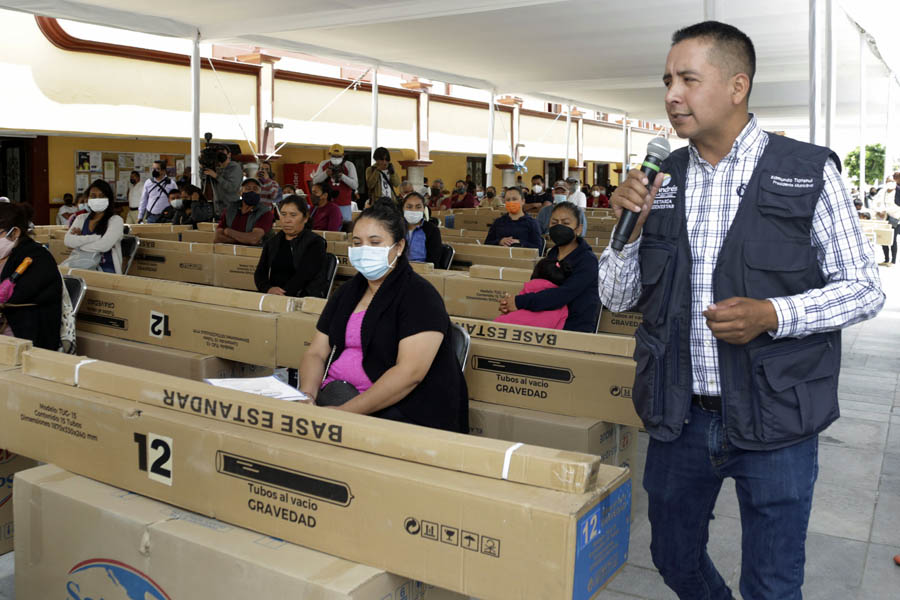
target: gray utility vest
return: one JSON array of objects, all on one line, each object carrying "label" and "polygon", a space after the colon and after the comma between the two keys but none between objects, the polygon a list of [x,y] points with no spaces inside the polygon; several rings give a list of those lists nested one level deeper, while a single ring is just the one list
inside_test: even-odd
[{"label": "gray utility vest", "polygon": [[[271,208],[260,203],[249,214],[247,219],[244,233],[248,233],[252,231],[253,227],[260,217],[267,213]],[[228,205],[226,209],[226,226],[233,229],[232,225],[235,219],[241,211],[242,202],[236,202]]]},{"label": "gray utility vest", "polygon": [[[736,216],[723,244],[713,274],[713,292],[716,303],[734,296],[761,299],[795,295],[825,285],[811,237],[813,215],[823,186],[823,168],[829,156],[839,166],[841,161],[828,149],[769,134],[769,142],[743,193]],[[634,404],[650,436],[666,442],[677,439],[689,414],[692,391],[691,337],[691,252],[685,218],[685,186],[689,155],[687,147],[671,153],[660,170],[671,175],[671,182],[660,190],[643,229],[640,251],[642,293],[636,307],[643,315],[643,322],[636,334]],[[737,447],[750,450],[772,449],[788,446],[823,430],[839,416],[837,395],[841,337],[840,330],[797,338],[773,340],[767,331],[742,347],[717,340],[723,419],[729,440]]]}]

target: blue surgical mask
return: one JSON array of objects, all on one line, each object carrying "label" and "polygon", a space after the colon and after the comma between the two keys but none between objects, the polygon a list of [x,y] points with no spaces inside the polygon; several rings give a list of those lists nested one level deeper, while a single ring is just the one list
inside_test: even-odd
[{"label": "blue surgical mask", "polygon": [[389,247],[377,246],[366,246],[350,247],[348,250],[349,261],[354,268],[367,279],[371,281],[375,281],[381,279],[396,262],[397,258],[393,262],[389,262],[389,253],[395,244]]},{"label": "blue surgical mask", "polygon": [[567,196],[564,194],[554,194],[553,199],[554,197],[554,203],[559,203],[564,202],[567,200]]}]

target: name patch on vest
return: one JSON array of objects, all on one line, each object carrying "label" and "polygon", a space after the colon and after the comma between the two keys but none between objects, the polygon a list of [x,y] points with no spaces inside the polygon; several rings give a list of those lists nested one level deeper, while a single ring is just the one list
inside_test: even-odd
[{"label": "name patch on vest", "polygon": [[776,175],[770,175],[770,184],[776,187],[795,190],[802,190],[806,189],[810,190],[814,189],[816,184],[814,179],[810,178],[790,177],[783,177]]},{"label": "name patch on vest", "polygon": [[675,209],[675,201],[678,190],[678,185],[668,185],[660,188],[654,200],[651,210],[664,209]]}]

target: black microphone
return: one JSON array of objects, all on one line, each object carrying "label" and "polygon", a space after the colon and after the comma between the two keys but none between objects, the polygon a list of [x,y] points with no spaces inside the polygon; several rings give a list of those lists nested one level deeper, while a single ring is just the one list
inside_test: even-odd
[{"label": "black microphone", "polygon": [[[664,137],[657,137],[648,142],[647,153],[640,170],[648,178],[648,192],[652,187],[654,179],[660,171],[660,164],[670,155],[670,145]],[[611,244],[613,251],[620,252],[631,236],[641,213],[625,210],[622,215],[615,231]]]}]

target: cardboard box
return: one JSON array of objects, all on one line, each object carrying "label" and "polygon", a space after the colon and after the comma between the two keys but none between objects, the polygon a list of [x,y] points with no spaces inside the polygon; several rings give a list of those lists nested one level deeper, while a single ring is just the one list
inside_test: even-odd
[{"label": "cardboard box", "polygon": [[[491,479],[275,435],[109,397],[19,375],[0,375],[0,434],[10,447],[84,476],[314,549],[486,600],[565,598],[586,600],[594,597],[627,560],[631,487],[628,470],[600,465],[597,491],[587,494],[571,494]],[[65,427],[53,427],[63,418]]]},{"label": "cardboard box", "polygon": [[472,265],[469,269],[469,276],[475,278],[520,282],[523,283],[531,280],[533,270],[517,268],[482,265]]},{"label": "cardboard box", "polygon": [[600,319],[599,332],[604,333],[622,335],[633,336],[643,320],[640,312],[627,312],[615,313],[602,308]]},{"label": "cardboard box", "polygon": [[217,222],[202,222],[196,224],[197,229],[192,231],[210,232],[214,232],[217,226]]},{"label": "cardboard box", "polygon": [[217,253],[213,255],[213,285],[217,287],[252,291],[256,291],[254,276],[256,268],[259,262],[259,256],[219,254],[217,248]]},{"label": "cardboard box", "polygon": [[[142,238],[129,271],[131,275],[149,278],[200,284],[213,284],[213,255],[209,252],[196,251],[192,253],[189,248],[190,244],[185,244],[185,251],[166,249],[157,245],[162,241]],[[176,242],[167,242],[171,244]]]},{"label": "cardboard box", "polygon": [[[510,444],[358,415],[345,414],[301,403],[291,403],[121,366],[38,350],[27,354],[23,371],[29,376],[70,386],[77,385],[80,389],[126,399],[192,416],[233,424],[293,439],[301,439],[369,452],[388,457],[495,479],[505,479],[538,487],[578,493],[595,489],[599,462],[596,457],[574,453],[564,453],[526,446],[510,449]],[[108,376],[113,370],[116,378]]]},{"label": "cardboard box", "polygon": [[300,311],[280,315],[277,324],[277,337],[276,362],[281,366],[298,368],[303,355],[311,343],[316,331],[316,325],[320,315],[325,306],[326,300],[317,298],[306,298],[302,304]]},{"label": "cardboard box", "polygon": [[182,350],[212,355],[231,360],[275,368],[276,314],[264,313],[119,291],[94,288],[89,286],[77,316],[78,330]]},{"label": "cardboard box", "polygon": [[52,237],[48,245],[50,252],[58,264],[66,260],[71,255],[71,248],[66,247],[62,238],[56,239]]},{"label": "cardboard box", "polygon": [[465,273],[456,273],[444,279],[444,290],[443,294],[446,310],[450,315],[491,320],[499,316],[499,301],[506,294],[514,296],[521,292],[523,283],[515,281],[503,281],[495,279],[484,279],[472,277]]},{"label": "cardboard box", "polygon": [[14,549],[14,529],[13,506],[14,480],[18,478],[17,473],[31,468],[37,465],[37,462],[4,449],[0,449],[0,556]]},{"label": "cardboard box", "polygon": [[346,241],[348,236],[347,232],[335,231],[323,231],[316,230],[312,231],[327,241]]},{"label": "cardboard box", "polygon": [[629,358],[479,339],[472,338],[469,358],[465,373],[470,398],[485,402],[565,415],[594,418],[600,420],[634,426],[642,425],[634,409],[631,397],[635,374],[635,362]]},{"label": "cardboard box", "polygon": [[[181,232],[181,242],[207,243],[210,244],[214,243],[215,235],[215,223],[198,223],[198,230],[187,231]],[[199,227],[206,225],[212,226],[208,229]]]},{"label": "cardboard box", "polygon": [[205,243],[178,241],[170,241],[155,239],[148,239],[142,238],[139,246],[145,249],[168,250],[183,252],[213,253],[214,248],[214,244],[210,243]]},{"label": "cardboard box", "polygon": [[174,241],[176,242],[181,241],[181,232],[140,232],[136,234],[141,240],[151,240]]},{"label": "cardboard box", "polygon": [[9,336],[0,336],[0,369],[7,367],[16,367],[22,365],[24,352],[31,350],[33,345],[31,341]]},{"label": "cardboard box", "polygon": [[163,281],[147,278],[119,275],[93,271],[66,269],[65,273],[82,277],[88,287],[92,287],[130,292],[147,295],[263,312],[286,312],[298,310],[304,299],[292,297],[272,295],[231,289],[219,288],[174,281]]},{"label": "cardboard box", "polygon": [[143,369],[172,376],[199,381],[209,378],[261,377],[273,374],[273,368],[232,361],[205,354],[184,351],[85,332],[77,332],[77,347],[79,354],[95,359]]},{"label": "cardboard box", "polygon": [[[224,523],[70,473],[50,464],[20,473],[16,490],[21,541],[16,558],[16,589],[20,598],[55,598],[64,590],[77,590],[77,598],[183,598],[193,600],[220,600],[226,598],[314,598],[321,600],[425,600],[427,586],[374,568],[360,565]],[[185,576],[185,565],[190,565],[190,577]]]}]

